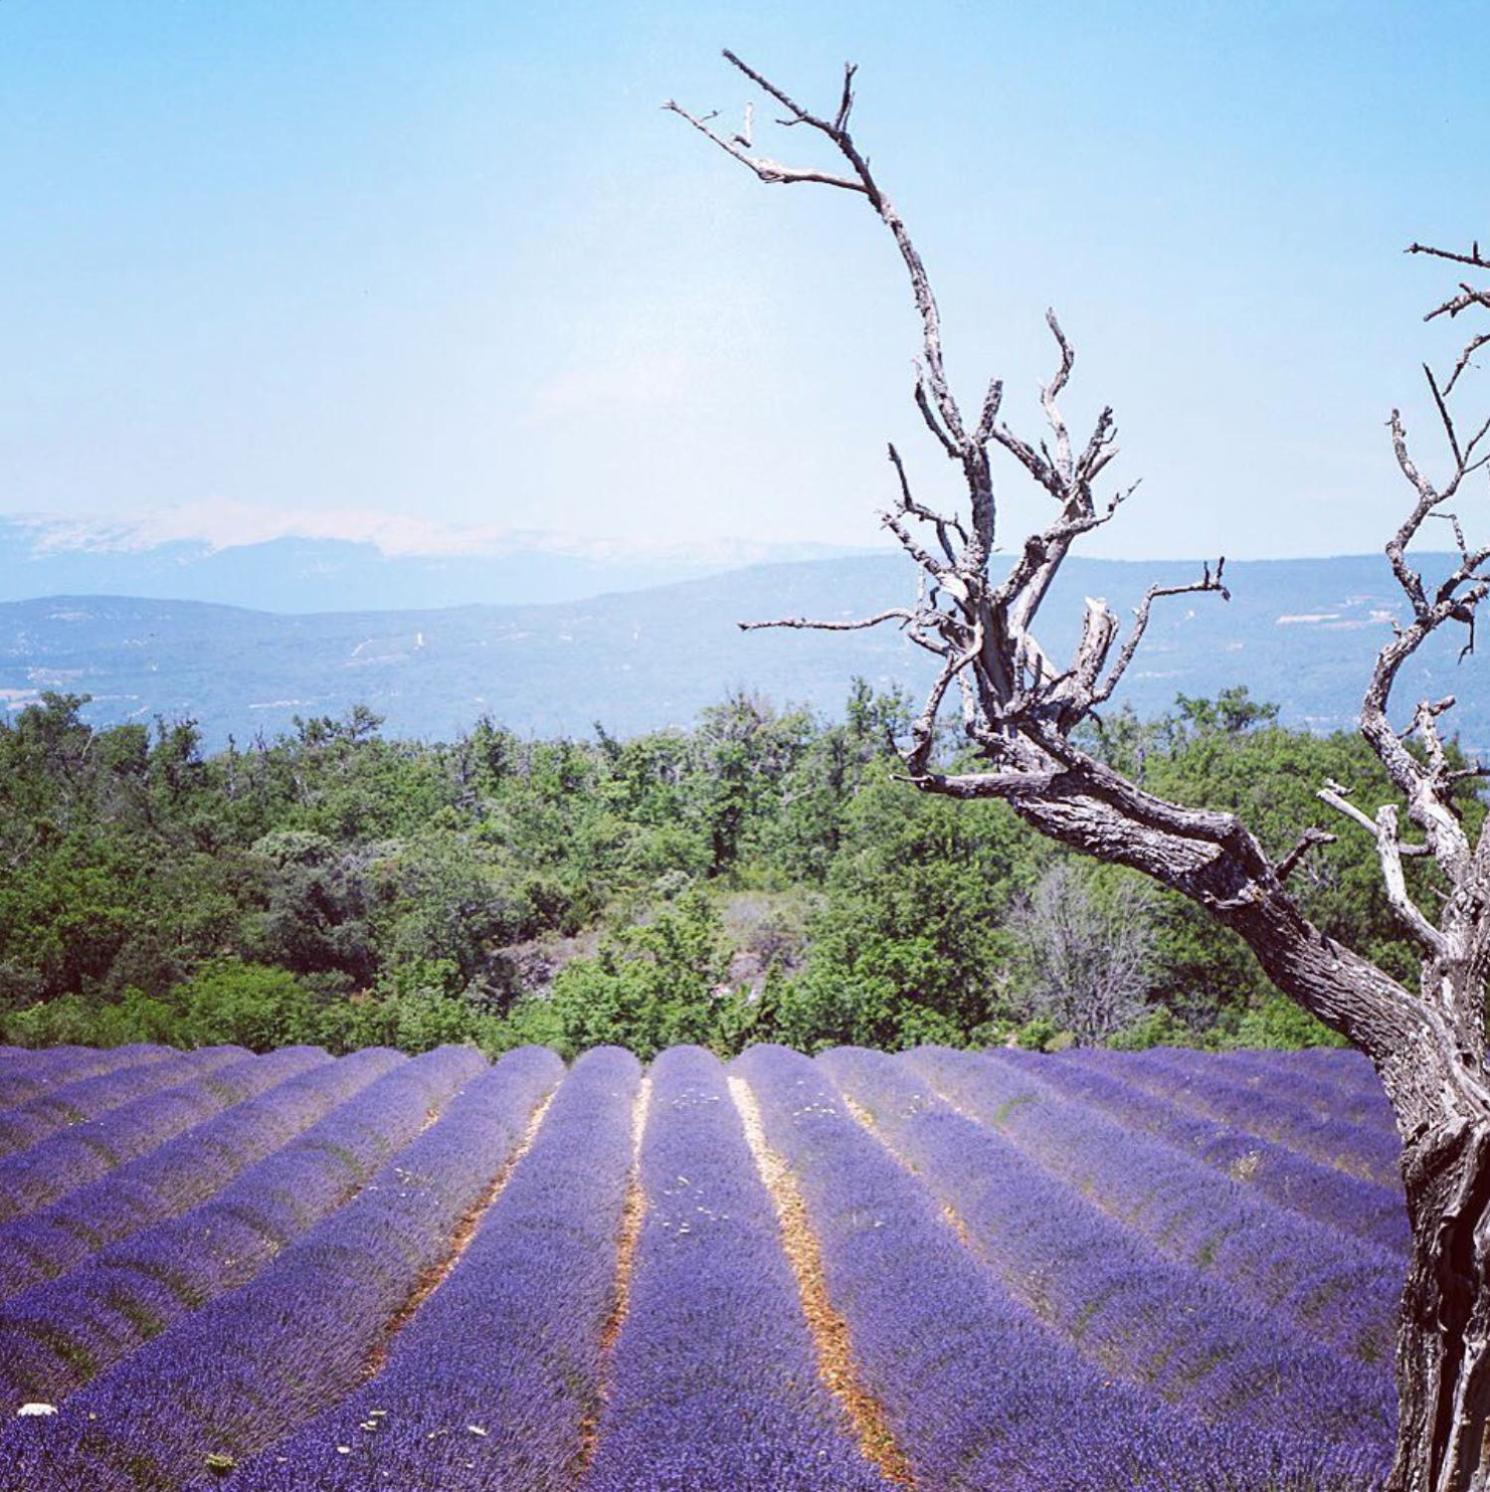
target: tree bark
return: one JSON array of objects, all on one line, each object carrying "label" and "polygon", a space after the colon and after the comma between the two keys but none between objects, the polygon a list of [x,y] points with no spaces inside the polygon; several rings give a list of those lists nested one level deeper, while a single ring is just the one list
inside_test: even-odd
[{"label": "tree bark", "polygon": [[[1059,406],[1076,356],[1053,311],[1046,314],[1060,363],[1039,394],[1049,436],[1030,442],[1001,421],[1003,380],[990,381],[977,423],[966,420],[944,370],[941,320],[924,263],[849,130],[856,68],[846,65],[836,114],[819,117],[729,51],[724,57],[786,111],[780,122],[829,140],[846,165],[841,175],[755,155],[750,126],[730,137],[671,101],[666,105],[768,184],[814,183],[862,196],[896,241],[923,328],[914,403],[938,445],[962,470],[968,522],[918,501],[896,447],[888,449],[899,487],[897,504],[880,518],[921,571],[916,602],[855,621],[791,618],[740,625],[853,630],[897,622],[911,642],[942,661],[900,757],[918,789],[960,799],[1001,798],[1040,832],[1098,859],[1127,866],[1192,899],[1245,940],[1277,987],[1368,1054],[1383,1082],[1404,1144],[1403,1171],[1414,1242],[1398,1351],[1401,1425],[1388,1492],[1490,1492],[1490,1101],[1485,1012],[1490,973],[1490,826],[1472,844],[1457,790],[1490,770],[1454,763],[1436,723],[1455,700],[1420,700],[1408,731],[1394,730],[1388,711],[1399,670],[1437,632],[1463,626],[1472,652],[1477,607],[1490,600],[1490,544],[1472,549],[1450,501],[1490,464],[1490,421],[1461,429],[1448,401],[1490,332],[1471,336],[1446,381],[1423,367],[1452,463],[1436,483],[1415,462],[1399,412],[1388,421],[1398,467],[1414,493],[1412,508],[1385,548],[1410,613],[1380,650],[1362,702],[1361,730],[1403,799],[1367,813],[1334,781],[1317,795],[1375,839],[1388,901],[1422,961],[1420,988],[1412,990],[1312,926],[1284,885],[1304,853],[1334,837],[1314,826],[1276,863],[1233,815],[1175,805],[1151,794],[1072,744],[1071,732],[1114,695],[1144,636],[1155,600],[1210,591],[1227,599],[1222,560],[1188,585],[1150,586],[1121,645],[1119,621],[1103,601],[1088,598],[1078,646],[1064,669],[1034,637],[1039,611],[1073,542],[1111,520],[1134,487],[1099,500],[1095,485],[1116,455],[1113,411],[1105,407],[1084,444],[1075,438]],[[999,534],[989,455],[996,446],[1057,506],[1057,517],[1026,539],[1003,580],[989,572]],[[1450,523],[1459,564],[1433,588],[1407,558],[1431,517]],[[984,770],[939,770],[938,720],[950,695]],[[1425,856],[1439,874],[1441,906],[1426,910],[1414,900],[1402,861]],[[1430,321],[1490,308],[1490,290],[1461,279],[1456,292],[1427,315]],[[1415,244],[1408,251],[1489,273],[1490,260],[1475,242],[1466,254]],[[1402,812],[1419,838],[1402,837]]]},{"label": "tree bark", "polygon": [[1409,1141],[1404,1154],[1404,1176],[1414,1238],[1397,1353],[1400,1416],[1397,1456],[1388,1484],[1389,1492],[1482,1492],[1490,1480],[1490,1109],[1445,1073],[1448,1111],[1426,1121],[1420,1134]]}]

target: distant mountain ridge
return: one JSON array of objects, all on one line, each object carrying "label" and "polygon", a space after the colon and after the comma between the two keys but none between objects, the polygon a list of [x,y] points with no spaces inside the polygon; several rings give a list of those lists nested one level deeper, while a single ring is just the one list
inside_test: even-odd
[{"label": "distant mountain ridge", "polygon": [[[838,618],[865,615],[912,594],[914,575],[898,557],[869,556],[756,566],[661,587],[558,603],[283,615],[198,602],[73,595],[0,604],[0,707],[15,711],[47,688],[94,695],[89,717],[98,722],[192,716],[212,746],[286,729],[295,715],[338,714],[360,702],[385,715],[389,734],[449,739],[485,714],[523,733],[587,734],[596,720],[618,735],[691,722],[700,709],[739,687],[836,714],[853,675],[920,688],[928,662],[893,626],[845,634],[739,631],[738,619],[805,615]],[[1352,727],[1371,658],[1405,607],[1381,556],[1255,562],[1229,565],[1230,606],[1213,596],[1183,596],[1158,603],[1146,642],[1118,698],[1149,716],[1170,707],[1177,693],[1208,696],[1237,683],[1280,705],[1286,722],[1318,730]],[[1125,620],[1149,583],[1193,579],[1192,564],[1071,560],[1045,607],[1043,641],[1061,657],[1074,643],[1084,595],[1104,596]],[[1469,747],[1490,747],[1490,673],[1479,655],[1456,664],[1461,637],[1441,638],[1403,677],[1398,701],[1457,694],[1453,725]],[[1429,555],[1421,560],[1430,574],[1444,562]]]},{"label": "distant mountain ridge", "polygon": [[0,602],[62,595],[109,595],[161,600],[200,601],[287,613],[425,608],[472,604],[536,604],[573,601],[598,594],[644,589],[760,563],[826,558],[855,552],[829,545],[720,540],[658,546],[523,530],[483,535],[484,547],[466,552],[389,552],[370,540],[287,535],[251,542],[215,544],[196,538],[153,540],[137,525],[0,516]]}]

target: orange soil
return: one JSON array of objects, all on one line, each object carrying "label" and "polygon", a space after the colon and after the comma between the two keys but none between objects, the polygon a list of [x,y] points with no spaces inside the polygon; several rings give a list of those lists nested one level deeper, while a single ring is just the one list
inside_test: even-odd
[{"label": "orange soil", "polygon": [[599,1421],[605,1400],[611,1353],[626,1319],[635,1257],[646,1207],[645,1195],[640,1183],[640,1152],[650,1104],[652,1080],[648,1074],[641,1080],[633,1107],[632,1124],[633,1159],[617,1237],[617,1266],[611,1309],[603,1325],[600,1338],[601,1380],[596,1402],[581,1423],[579,1450],[576,1461],[576,1477],[582,1475],[592,1461],[598,1442]]},{"label": "orange soil", "polygon": [[882,1407],[860,1380],[847,1324],[832,1304],[826,1284],[819,1243],[811,1225],[797,1182],[783,1159],[767,1144],[756,1099],[744,1079],[730,1076],[728,1083],[760,1175],[775,1204],[785,1251],[796,1278],[802,1308],[816,1348],[820,1376],[845,1411],[862,1453],[891,1483],[911,1489],[915,1485],[909,1462],[897,1445]]},{"label": "orange soil", "polygon": [[408,1297],[387,1323],[364,1366],[364,1377],[370,1379],[384,1370],[393,1339],[409,1322],[424,1302],[445,1280],[469,1247],[486,1212],[501,1193],[517,1165],[530,1150],[556,1090],[551,1090],[530,1115],[522,1136],[491,1181],[472,1206],[460,1219],[452,1232],[444,1255],[420,1276]]}]

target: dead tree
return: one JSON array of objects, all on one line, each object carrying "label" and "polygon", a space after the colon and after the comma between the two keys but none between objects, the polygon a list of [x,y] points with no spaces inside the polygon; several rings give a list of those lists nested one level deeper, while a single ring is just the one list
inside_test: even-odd
[{"label": "dead tree", "polygon": [[1025,994],[1031,1014],[1048,1019],[1084,1046],[1098,1043],[1137,1020],[1143,1014],[1154,947],[1154,895],[1144,883],[1125,877],[1102,896],[1072,862],[1064,858],[1053,863],[1027,897],[1015,902],[1008,925],[1017,937],[1028,986]]},{"label": "dead tree", "polygon": [[[1406,602],[1406,619],[1379,653],[1364,695],[1360,728],[1406,802],[1407,828],[1395,807],[1358,806],[1338,784],[1322,784],[1321,797],[1374,839],[1391,905],[1423,960],[1414,990],[1311,926],[1288,889],[1289,874],[1325,833],[1312,827],[1276,862],[1234,814],[1183,807],[1144,790],[1073,743],[1073,730],[1112,696],[1139,648],[1154,605],[1179,592],[1225,592],[1222,561],[1187,585],[1150,588],[1125,633],[1105,602],[1088,599],[1075,652],[1058,662],[1036,640],[1041,608],[1073,543],[1112,519],[1130,490],[1097,491],[1116,453],[1113,413],[1105,408],[1084,438],[1072,432],[1060,408],[1075,353],[1053,312],[1047,315],[1057,368],[1040,392],[1047,431],[1025,439],[1001,418],[1002,382],[992,381],[973,420],[966,416],[945,375],[940,315],[921,256],[850,131],[856,69],[847,66],[835,110],[817,116],[728,51],[724,57],[781,110],[780,124],[826,141],[841,162],[832,169],[786,165],[757,153],[748,126],[739,134],[666,104],[767,184],[817,184],[862,197],[891,234],[908,275],[923,338],[913,395],[920,417],[967,489],[963,511],[943,514],[915,497],[901,454],[890,448],[896,496],[882,520],[922,572],[916,600],[853,623],[785,619],[741,625],[846,629],[894,624],[938,660],[938,672],[901,752],[909,780],[923,791],[965,799],[1000,798],[1034,827],[1076,850],[1136,869],[1193,900],[1246,941],[1275,985],[1370,1056],[1390,1098],[1404,1145],[1403,1172],[1414,1239],[1399,1338],[1400,1429],[1391,1492],[1458,1492],[1490,1486],[1490,1088],[1485,1065],[1485,995],[1490,966],[1490,828],[1471,840],[1457,799],[1481,766],[1457,767],[1440,728],[1452,698],[1418,703],[1407,731],[1394,730],[1388,711],[1401,668],[1438,632],[1463,627],[1471,647],[1476,611],[1490,589],[1490,548],[1471,548],[1451,507],[1485,465],[1490,421],[1467,436],[1451,410],[1487,334],[1473,336],[1447,378],[1427,377],[1447,449],[1446,476],[1432,480],[1416,462],[1398,412],[1388,427],[1412,506],[1385,551]],[[991,564],[998,536],[993,457],[1049,496],[1053,519],[1019,544],[1006,571]],[[1431,585],[1412,567],[1408,547],[1434,518],[1448,520],[1459,551],[1448,575]],[[1464,255],[1412,246],[1459,266],[1465,282],[1429,319],[1490,310],[1490,290],[1469,283],[1490,267],[1477,245]],[[936,757],[937,724],[948,706],[978,762],[975,770],[949,770]],[[1410,893],[1402,862],[1416,855],[1433,864],[1439,905],[1427,908]]]}]

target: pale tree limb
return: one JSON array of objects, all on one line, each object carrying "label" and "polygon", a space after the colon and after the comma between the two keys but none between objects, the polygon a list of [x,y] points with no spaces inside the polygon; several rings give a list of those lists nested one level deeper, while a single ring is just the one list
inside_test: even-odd
[{"label": "pale tree limb", "polygon": [[1398,811],[1394,805],[1382,805],[1374,820],[1346,799],[1338,784],[1331,783],[1318,791],[1317,796],[1324,802],[1352,819],[1371,834],[1376,845],[1388,902],[1408,931],[1435,957],[1444,953],[1444,944],[1440,934],[1412,899],[1407,889],[1403,861],[1405,847],[1400,839]]},{"label": "pale tree limb", "polygon": [[847,621],[813,620],[802,618],[777,619],[762,621],[743,621],[736,624],[741,631],[750,631],[777,628],[786,629],[835,631],[854,631],[870,629],[892,620],[908,623],[915,620],[917,614],[904,608],[891,608],[867,618]]},{"label": "pale tree limb", "polygon": [[1338,837],[1327,831],[1312,826],[1305,829],[1297,842],[1275,865],[1275,874],[1280,882],[1285,882],[1313,848],[1336,843]]},{"label": "pale tree limb", "polygon": [[1214,575],[1207,564],[1200,580],[1184,585],[1150,587],[1138,608],[1133,628],[1106,680],[1093,694],[1093,703],[1101,703],[1109,698],[1129,667],[1142,641],[1148,626],[1153,602],[1161,598],[1195,593],[1216,592],[1226,600],[1230,600],[1230,593],[1223,582],[1225,556],[1218,559]]},{"label": "pale tree limb", "polygon": [[[1490,1473],[1490,1175],[1490,1101],[1484,1009],[1490,970],[1490,826],[1473,843],[1457,795],[1485,769],[1459,765],[1441,726],[1453,700],[1420,701],[1402,734],[1388,720],[1400,671],[1436,634],[1462,629],[1472,649],[1478,609],[1490,593],[1490,548],[1470,545],[1453,502],[1476,490],[1490,460],[1490,421],[1461,423],[1454,408],[1490,332],[1471,332],[1448,376],[1426,375],[1449,459],[1436,476],[1415,455],[1399,412],[1389,419],[1392,452],[1410,494],[1408,513],[1385,549],[1409,616],[1380,649],[1362,700],[1361,730],[1402,799],[1422,842],[1404,843],[1396,804],[1368,815],[1334,782],[1321,788],[1322,799],[1374,837],[1388,901],[1422,955],[1415,989],[1313,927],[1285,884],[1307,854],[1332,836],[1312,828],[1276,864],[1235,815],[1173,804],[1127,779],[1072,741],[1072,731],[1121,684],[1147,632],[1155,602],[1170,595],[1226,591],[1221,564],[1187,586],[1151,587],[1124,642],[1105,602],[1088,600],[1075,653],[1059,665],[1034,633],[1042,607],[1073,544],[1112,518],[1131,489],[1099,495],[1095,486],[1117,454],[1115,420],[1105,408],[1085,440],[1072,434],[1063,405],[1077,356],[1057,317],[1047,315],[1057,366],[1039,393],[1046,434],[1017,433],[1003,418],[1003,382],[988,382],[976,422],[966,422],[945,372],[941,318],[924,262],[850,131],[856,72],[846,66],[835,111],[819,117],[730,52],[728,62],[785,111],[778,122],[828,141],[840,167],[786,166],[755,151],[751,123],[730,139],[675,105],[668,105],[766,183],[822,185],[864,196],[895,242],[922,326],[914,405],[942,452],[961,469],[966,519],[947,518],[915,500],[899,453],[890,452],[900,494],[885,523],[922,575],[917,603],[856,622],[826,622],[826,630],[853,630],[896,620],[913,642],[940,659],[936,680],[899,751],[917,788],[960,799],[1000,798],[1038,831],[1094,857],[1131,868],[1186,896],[1244,939],[1276,986],[1368,1053],[1383,1079],[1404,1141],[1404,1178],[1415,1237],[1399,1349],[1399,1443],[1388,1492],[1484,1492]],[[999,533],[990,455],[997,450],[1055,507],[1049,523],[1015,547],[1008,573],[996,582],[989,569]],[[1410,250],[1471,272],[1427,316],[1452,321],[1490,310],[1489,262],[1476,243],[1467,253],[1414,244]],[[1452,571],[1430,592],[1408,555],[1430,517],[1451,522],[1458,551]],[[954,697],[975,771],[938,763],[938,716]],[[1432,919],[1410,894],[1403,862],[1416,856],[1442,904]],[[800,618],[765,625],[812,627]]]}]

